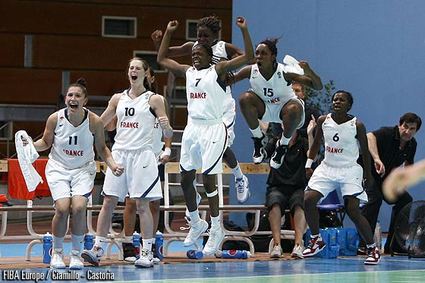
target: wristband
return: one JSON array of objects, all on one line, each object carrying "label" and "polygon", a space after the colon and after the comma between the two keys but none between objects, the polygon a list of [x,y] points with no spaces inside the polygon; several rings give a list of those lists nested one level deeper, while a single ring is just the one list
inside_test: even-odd
[{"label": "wristband", "polygon": [[171,156],[171,148],[167,147],[164,149],[163,155],[162,153],[163,157],[165,155]]},{"label": "wristband", "polygon": [[311,168],[312,164],[314,161],[313,159],[308,158],[305,165],[305,168]]}]

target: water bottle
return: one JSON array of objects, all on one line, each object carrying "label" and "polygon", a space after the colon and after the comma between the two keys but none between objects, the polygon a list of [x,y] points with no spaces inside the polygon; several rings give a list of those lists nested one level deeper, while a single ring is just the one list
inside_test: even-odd
[{"label": "water bottle", "polygon": [[141,237],[139,233],[135,232],[133,234],[133,246],[135,247],[135,251],[136,255],[139,255],[140,251]]},{"label": "water bottle", "polygon": [[374,233],[374,240],[376,244],[376,245],[380,252],[382,252],[382,233],[381,226],[379,221],[377,221]]},{"label": "water bottle", "polygon": [[223,251],[219,251],[216,253],[216,257],[225,258],[247,259],[248,258],[251,256],[250,252],[245,250],[221,250]]},{"label": "water bottle", "polygon": [[53,238],[51,234],[47,232],[43,237],[43,263],[48,264],[50,264],[52,252],[52,244]]},{"label": "water bottle", "polygon": [[164,241],[163,234],[159,231],[158,230],[155,236],[155,255],[158,259],[162,260],[164,258],[163,249],[163,245]]},{"label": "water bottle", "polygon": [[203,257],[203,252],[200,250],[188,250],[186,254],[189,259],[202,259]]},{"label": "water bottle", "polygon": [[89,233],[84,236],[84,249],[87,250],[91,250],[94,244],[94,235]]}]

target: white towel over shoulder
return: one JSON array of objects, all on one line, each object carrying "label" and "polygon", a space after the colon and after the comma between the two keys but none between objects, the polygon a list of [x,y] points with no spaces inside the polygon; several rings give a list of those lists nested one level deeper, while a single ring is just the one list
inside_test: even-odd
[{"label": "white towel over shoulder", "polygon": [[299,61],[293,57],[289,55],[285,55],[284,59],[283,60],[284,69],[285,73],[295,73],[300,75],[304,75],[304,71],[299,65]]},{"label": "white towel over shoulder", "polygon": [[[39,156],[33,144],[31,137],[30,137],[25,130],[21,130],[15,133],[15,145],[19,163],[28,191],[30,192],[34,191],[37,186],[40,182],[43,183],[43,181],[41,177],[35,169],[32,164]],[[24,146],[22,139],[28,140],[28,145]]]}]

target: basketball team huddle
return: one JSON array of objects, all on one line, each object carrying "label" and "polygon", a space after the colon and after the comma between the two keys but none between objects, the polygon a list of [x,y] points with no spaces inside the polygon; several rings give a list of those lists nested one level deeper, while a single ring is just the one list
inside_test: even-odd
[{"label": "basketball team huddle", "polygon": [[[322,81],[306,61],[290,64],[278,63],[276,39],[265,39],[253,48],[246,20],[242,17],[236,18],[236,24],[242,33],[244,50],[219,39],[220,21],[216,16],[199,19],[197,30],[197,41],[171,47],[172,36],[179,26],[178,21],[170,21],[164,33],[158,29],[151,34],[158,51],[157,62],[177,77],[185,78],[188,116],[182,138],[180,158],[181,185],[187,209],[185,214],[190,227],[183,244],[187,246],[195,245],[202,234],[208,231],[209,237],[202,251],[205,256],[214,255],[220,248],[225,235],[220,218],[218,193],[215,182],[216,174],[223,173],[222,161],[227,164],[234,175],[237,200],[244,204],[250,196],[249,181],[242,171],[231,147],[234,139],[235,107],[231,86],[241,80],[248,79],[251,87],[239,96],[240,109],[252,134],[253,146],[253,162],[257,164],[269,160],[272,171],[285,171],[292,157],[302,160],[300,167],[308,182],[290,206],[296,218],[309,225],[312,237],[304,249],[301,238],[307,225],[300,225],[296,231],[296,245],[292,254],[296,258],[312,257],[323,250],[326,245],[319,232],[319,217],[316,205],[332,191],[339,188],[344,200],[347,213],[356,226],[366,249],[365,264],[377,265],[381,258],[368,219],[361,213],[360,204],[369,201],[365,188],[371,185],[373,172],[365,126],[360,120],[348,113],[353,104],[353,96],[348,91],[340,90],[332,95],[332,112],[319,117],[307,117],[305,98],[297,95],[294,89],[298,86],[319,90],[323,88]],[[109,241],[108,236],[114,210],[118,203],[126,200],[123,247],[126,260],[133,262],[136,267],[148,268],[159,262],[152,252],[158,224],[164,165],[170,159],[173,130],[168,119],[167,100],[154,92],[154,71],[143,58],[133,58],[129,61],[127,73],[130,86],[124,92],[114,94],[100,117],[84,107],[89,99],[85,81],[80,80],[69,86],[65,98],[66,107],[54,113],[48,118],[43,136],[32,144],[38,152],[51,148],[46,169],[46,176],[55,204],[55,215],[52,222],[53,250],[50,267],[60,269],[65,268],[63,245],[68,223],[68,217],[72,213],[70,269],[83,269],[83,259],[93,265],[98,266]],[[89,250],[82,250],[86,227],[85,217],[87,202],[94,184],[95,169],[93,143],[100,156],[108,166],[103,186],[103,204],[98,217],[94,247]],[[202,173],[203,182],[209,206],[210,224],[201,218],[198,209],[201,198],[196,189],[196,172],[199,168]],[[270,189],[267,193],[267,206],[270,212],[280,208],[279,202],[285,197],[282,191]],[[307,125],[308,146],[303,146],[301,159],[295,156],[293,145],[301,144],[300,129]],[[142,242],[139,251],[133,248],[132,240],[137,212],[139,216]],[[105,144],[104,129],[117,131],[111,151]],[[400,125],[415,126],[414,133],[420,128],[420,117],[408,116]],[[323,141],[325,148],[324,157],[320,164],[312,170]],[[276,241],[271,256],[278,259],[282,254],[280,241]],[[266,133],[271,124],[278,128],[278,134],[269,139]],[[178,63],[178,57],[191,55],[192,65]],[[376,166],[376,154],[371,151]],[[361,155],[362,167],[357,161]],[[66,152],[80,152],[71,155]]]}]

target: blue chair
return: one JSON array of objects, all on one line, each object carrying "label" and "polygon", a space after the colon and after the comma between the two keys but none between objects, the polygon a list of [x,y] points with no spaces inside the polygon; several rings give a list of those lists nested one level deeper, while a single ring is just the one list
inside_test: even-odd
[{"label": "blue chair", "polygon": [[342,203],[341,202],[336,190],[327,195],[329,196],[324,199],[323,199],[321,203],[317,205],[317,208],[321,211],[329,212],[330,211],[334,211],[336,214],[342,225],[346,214],[344,204]]}]

